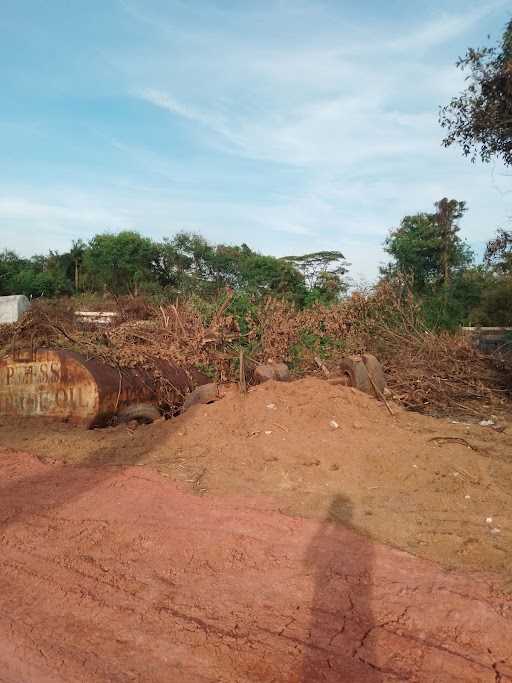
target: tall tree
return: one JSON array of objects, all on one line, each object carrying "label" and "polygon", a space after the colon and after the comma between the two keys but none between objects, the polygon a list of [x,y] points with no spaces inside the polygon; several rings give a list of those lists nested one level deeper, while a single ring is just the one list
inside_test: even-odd
[{"label": "tall tree", "polygon": [[444,198],[436,203],[436,213],[420,213],[403,218],[398,228],[391,230],[384,244],[385,251],[393,257],[394,263],[383,270],[383,274],[392,274],[398,271],[412,276],[416,291],[421,292],[435,288],[444,283],[447,288],[454,274],[468,266],[472,259],[472,253],[468,246],[458,235],[459,228],[456,222],[462,215],[465,209],[465,203]]},{"label": "tall tree", "polygon": [[69,255],[73,271],[73,280],[75,293],[79,291],[81,282],[80,281],[82,263],[83,261],[87,246],[81,239],[72,241],[72,246]]},{"label": "tall tree", "polygon": [[464,57],[458,60],[457,67],[463,70],[469,70],[468,85],[464,91],[440,109],[440,123],[448,132],[442,143],[447,147],[455,143],[461,146],[464,154],[474,160],[479,156],[485,163],[493,158],[500,158],[508,165],[512,164],[512,21],[510,19],[499,46],[475,49],[470,48]]},{"label": "tall tree", "polygon": [[437,211],[435,215],[437,226],[437,230],[440,249],[440,257],[442,268],[443,283],[446,291],[450,283],[450,267],[457,259],[458,233],[460,229],[456,222],[461,218],[466,210],[465,202],[444,198],[435,203]]}]

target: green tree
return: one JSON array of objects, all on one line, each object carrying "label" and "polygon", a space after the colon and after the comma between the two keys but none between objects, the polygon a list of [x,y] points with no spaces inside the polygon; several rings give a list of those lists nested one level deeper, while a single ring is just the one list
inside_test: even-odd
[{"label": "green tree", "polygon": [[207,281],[215,280],[216,269],[214,263],[214,248],[201,235],[194,233],[180,232],[174,238],[171,243],[185,263],[188,263],[188,273],[197,278]]},{"label": "green tree", "polygon": [[164,241],[160,247],[162,256],[161,263],[169,282],[185,291],[190,291],[211,297],[226,287],[261,295],[268,293],[300,300],[304,293],[303,275],[290,264],[271,256],[263,255],[253,251],[244,243],[240,246],[224,245],[210,245],[201,235],[180,232],[171,240]]},{"label": "green tree", "polygon": [[459,227],[455,221],[462,216],[465,209],[464,203],[444,198],[436,203],[437,213],[420,213],[403,218],[399,227],[391,231],[384,243],[384,250],[393,257],[394,262],[382,270],[387,275],[399,272],[412,276],[414,289],[419,292],[436,288],[441,284],[448,288],[454,274],[464,269],[471,263],[473,255],[469,247],[458,235]]},{"label": "green tree", "polygon": [[14,251],[4,250],[0,255],[0,295],[6,295],[13,294],[14,280],[19,272],[26,266],[26,261],[18,256]]},{"label": "green tree", "polygon": [[483,275],[478,298],[469,312],[468,317],[469,324],[473,325],[492,326],[512,326],[512,274],[505,274],[496,272],[487,268],[482,268]]},{"label": "green tree", "polygon": [[133,231],[123,231],[116,234],[105,233],[96,235],[91,239],[83,256],[83,272],[85,281],[88,287],[95,291],[108,290],[115,294],[139,294],[142,290],[154,287],[158,280],[159,248],[150,238],[144,237]]},{"label": "green tree", "polygon": [[58,270],[48,271],[39,271],[30,265],[28,267],[21,269],[13,279],[11,293],[24,294],[29,297],[54,297],[70,293],[70,283],[62,272]]},{"label": "green tree", "polygon": [[192,264],[192,258],[179,250],[172,240],[165,238],[162,242],[157,245],[158,251],[158,258],[155,265],[157,278],[162,287],[176,291],[184,291],[187,289],[186,282],[188,272]]},{"label": "green tree", "polygon": [[308,253],[300,256],[287,256],[280,259],[292,266],[303,275],[305,286],[307,290],[306,303],[312,303],[318,301],[325,303],[335,302],[348,288],[348,284],[345,278],[349,266],[343,254],[339,251],[332,250]]},{"label": "green tree", "polygon": [[461,218],[466,210],[465,202],[460,202],[454,199],[450,200],[444,198],[434,204],[437,210],[435,217],[437,230],[436,230],[439,242],[439,254],[442,270],[442,280],[446,292],[450,282],[450,274],[452,267],[456,267],[461,263],[464,265],[463,255],[460,250],[462,244],[457,236],[460,229],[456,222]]},{"label": "green tree", "polygon": [[66,260],[67,264],[66,272],[69,278],[72,279],[75,292],[78,292],[81,288],[81,271],[84,258],[87,248],[87,246],[81,239],[72,241],[72,246]]},{"label": "green tree", "polygon": [[436,221],[433,213],[419,213],[414,215],[406,216],[402,219],[399,227],[391,230],[384,243],[384,249],[395,261],[382,269],[382,275],[391,276],[397,273],[404,273],[412,278],[414,290],[421,292],[438,279],[440,270],[439,255],[439,244],[436,234]]},{"label": "green tree", "polygon": [[488,266],[500,273],[505,273],[512,274],[512,231],[507,231],[503,229],[498,229],[496,237],[487,243],[484,259]]},{"label": "green tree", "polygon": [[489,288],[490,282],[489,274],[483,266],[479,265],[466,268],[455,273],[448,288],[439,288],[423,293],[420,299],[427,323],[433,328],[453,328],[462,325],[474,325],[478,316],[476,311]]},{"label": "green tree", "polygon": [[63,266],[63,257],[56,252],[50,251],[48,255],[36,255],[28,259],[19,258],[13,251],[5,251],[0,256],[0,295],[23,294],[30,297],[48,296],[52,297],[71,292],[70,283],[66,276]]},{"label": "green tree", "polygon": [[291,299],[298,303],[302,303],[305,293],[304,280],[302,274],[290,264],[274,257],[259,254],[252,252],[244,254],[243,247],[240,257],[240,284],[244,289],[255,292],[261,295],[268,294],[276,295]]},{"label": "green tree", "polygon": [[[440,109],[440,123],[448,132],[442,143],[447,147],[454,144],[460,145],[464,154],[474,161],[479,157],[484,163],[499,158],[507,165],[512,165],[512,19],[507,24],[500,45],[468,50],[465,56],[457,61],[458,68],[469,71],[465,90]],[[512,325],[512,232],[500,228],[494,238],[488,242],[484,258],[484,267],[479,270],[479,297],[469,314],[473,323],[485,325]]]},{"label": "green tree", "polygon": [[512,326],[512,232],[499,229],[495,237],[487,243],[484,260],[488,270],[488,280],[489,284],[483,293],[479,304],[475,309],[475,319],[478,324]]},{"label": "green tree", "polygon": [[442,143],[447,147],[454,144],[461,145],[464,154],[474,161],[479,156],[485,163],[494,158],[500,158],[508,165],[512,164],[512,19],[507,26],[499,46],[475,49],[470,48],[464,57],[458,60],[457,67],[463,70],[469,70],[468,85],[462,93],[452,99],[449,104],[440,109],[440,123],[448,132]]}]

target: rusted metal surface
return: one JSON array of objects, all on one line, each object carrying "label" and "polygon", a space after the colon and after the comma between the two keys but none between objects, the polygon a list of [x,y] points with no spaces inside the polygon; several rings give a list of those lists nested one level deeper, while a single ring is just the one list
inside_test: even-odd
[{"label": "rusted metal surface", "polygon": [[182,402],[183,396],[195,386],[210,381],[203,375],[195,371],[188,373],[182,369],[164,361],[155,360],[156,374],[139,368],[121,370],[94,359],[88,359],[79,354],[68,351],[51,349],[38,349],[37,351],[17,352],[0,360],[0,415],[52,417],[93,426],[103,424],[124,407],[134,402],[148,402],[153,403],[157,401],[157,374],[161,377],[166,386],[169,404]]}]

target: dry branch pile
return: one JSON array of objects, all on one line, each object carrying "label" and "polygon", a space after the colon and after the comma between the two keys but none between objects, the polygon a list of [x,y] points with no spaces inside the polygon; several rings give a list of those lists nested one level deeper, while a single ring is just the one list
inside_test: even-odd
[{"label": "dry branch pile", "polygon": [[446,333],[436,334],[426,329],[419,308],[404,288],[384,285],[369,293],[357,293],[338,305],[327,307],[319,305],[301,311],[283,300],[269,299],[236,316],[232,311],[232,294],[228,295],[207,318],[190,301],[157,306],[141,301],[128,307],[119,302],[119,322],[110,326],[84,328],[75,321],[72,308],[44,303],[35,303],[20,323],[0,327],[0,354],[8,353],[14,345],[50,346],[71,349],[121,367],[141,366],[151,369],[152,358],[168,360],[185,367],[197,366],[220,381],[239,381],[241,356],[248,370],[256,363],[283,360],[288,363],[296,376],[319,372],[315,357],[320,356],[327,366],[333,369],[342,355],[367,351],[374,353],[384,364],[390,389],[401,402],[410,409],[435,414],[463,414],[488,416],[490,407],[500,405],[506,398],[505,373],[497,371],[490,358],[477,351],[468,341],[460,336]]},{"label": "dry branch pile", "polygon": [[489,416],[489,408],[500,406],[509,394],[505,385],[505,373],[499,371],[493,358],[480,352],[463,335],[444,332],[433,332],[427,329],[419,306],[406,287],[400,288],[396,284],[384,283],[370,296],[358,297],[351,336],[354,347],[362,345],[380,358],[385,368],[389,386],[404,405],[411,409],[436,415],[447,414],[463,414]]}]

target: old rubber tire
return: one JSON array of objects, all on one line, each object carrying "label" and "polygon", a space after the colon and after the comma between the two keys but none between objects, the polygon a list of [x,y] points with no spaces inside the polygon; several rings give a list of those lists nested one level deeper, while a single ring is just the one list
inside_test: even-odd
[{"label": "old rubber tire", "polygon": [[361,356],[350,356],[342,359],[338,366],[339,374],[348,378],[348,385],[368,394],[372,394],[373,392],[368,376],[368,372]]},{"label": "old rubber tire", "polygon": [[280,381],[289,381],[289,367],[284,363],[268,363],[270,364],[258,365],[253,372],[253,379],[256,384],[260,384],[269,380]]},{"label": "old rubber tire", "polygon": [[220,398],[218,385],[215,383],[208,383],[195,388],[192,392],[186,395],[181,411],[182,413],[189,409],[192,406],[196,404],[208,404],[214,402]]},{"label": "old rubber tire", "polygon": [[123,407],[118,413],[118,418],[120,422],[128,422],[135,419],[138,423],[149,424],[161,417],[158,407],[153,404],[147,403],[136,403]]},{"label": "old rubber tire", "polygon": [[[386,388],[386,382],[384,373],[381,365],[377,358],[374,355],[366,353],[361,356],[366,367],[368,373],[377,389],[377,397],[381,398]],[[376,393],[372,385],[371,388],[371,393],[375,394]]]}]

